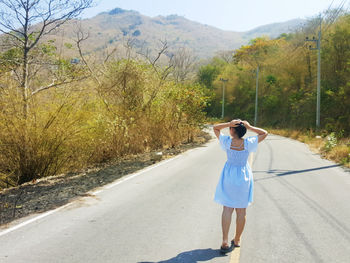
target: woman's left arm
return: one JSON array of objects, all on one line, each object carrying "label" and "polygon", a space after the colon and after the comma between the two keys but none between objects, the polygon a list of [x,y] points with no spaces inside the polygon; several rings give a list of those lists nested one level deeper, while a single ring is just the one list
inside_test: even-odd
[{"label": "woman's left arm", "polygon": [[259,143],[265,139],[267,137],[268,133],[267,131],[261,128],[255,127],[250,125],[247,121],[243,121],[243,123],[247,129],[248,129],[258,134],[258,141]]},{"label": "woman's left arm", "polygon": [[215,134],[218,139],[219,139],[220,134],[220,130],[226,128],[231,127],[235,127],[242,121],[238,120],[232,120],[231,122],[223,123],[214,125],[213,128]]}]

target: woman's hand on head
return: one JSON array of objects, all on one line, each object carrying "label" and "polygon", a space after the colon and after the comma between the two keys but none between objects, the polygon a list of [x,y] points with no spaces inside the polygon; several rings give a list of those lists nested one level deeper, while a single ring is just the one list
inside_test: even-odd
[{"label": "woman's hand on head", "polygon": [[251,128],[251,126],[248,121],[245,120],[243,121],[242,122],[247,129],[250,128]]},{"label": "woman's hand on head", "polygon": [[232,120],[230,123],[230,127],[237,127],[241,122],[241,120],[239,119],[234,119],[236,120]]}]

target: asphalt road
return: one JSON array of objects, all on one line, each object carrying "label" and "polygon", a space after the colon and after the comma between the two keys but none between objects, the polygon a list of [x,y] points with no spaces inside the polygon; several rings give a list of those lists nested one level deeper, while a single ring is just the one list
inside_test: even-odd
[{"label": "asphalt road", "polygon": [[[331,162],[324,160],[311,153],[304,144],[282,137],[270,135],[263,143],[259,144],[258,152],[254,155],[253,168],[255,179],[255,203],[248,208],[247,223],[240,248],[225,256],[221,256],[218,249],[221,243],[221,214],[222,208],[213,201],[216,184],[225,161],[225,153],[220,149],[217,141],[213,140],[206,145],[189,151],[179,156],[122,179],[101,189],[90,197],[83,198],[53,213],[38,219],[33,216],[15,224],[21,224],[16,230],[14,224],[7,229],[0,230],[0,262],[18,263],[23,262],[47,263],[102,262],[126,263],[131,262],[183,262],[187,263],[202,262],[237,262],[238,257],[241,263],[274,262],[350,262],[350,174]],[[233,227],[229,235],[233,237]],[[34,221],[27,223],[29,219]]]}]

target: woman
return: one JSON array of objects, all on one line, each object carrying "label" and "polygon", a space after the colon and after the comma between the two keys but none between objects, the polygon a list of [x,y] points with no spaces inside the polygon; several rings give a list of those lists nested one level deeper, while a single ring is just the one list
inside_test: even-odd
[{"label": "woman", "polygon": [[[230,252],[235,247],[239,247],[241,235],[243,231],[246,219],[246,208],[253,200],[253,177],[251,169],[248,163],[248,159],[250,152],[255,152],[258,144],[266,138],[268,134],[264,129],[251,126],[247,121],[241,121],[239,118],[227,123],[218,124],[213,127],[215,135],[219,140],[222,149],[226,151],[227,157],[227,161],[222,171],[220,179],[217,186],[214,200],[223,206],[222,219],[222,225],[223,241],[221,247],[221,252],[224,253]],[[231,240],[231,244],[228,243],[228,235],[231,222],[232,214],[236,209],[236,231],[234,239]],[[241,138],[245,135],[247,129],[258,134],[256,136],[252,136],[245,139]],[[231,136],[224,136],[220,131],[229,126]]]}]

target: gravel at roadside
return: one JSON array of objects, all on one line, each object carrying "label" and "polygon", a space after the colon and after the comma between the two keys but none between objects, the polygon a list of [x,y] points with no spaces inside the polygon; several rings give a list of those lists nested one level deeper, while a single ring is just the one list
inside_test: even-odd
[{"label": "gravel at roadside", "polygon": [[6,226],[6,224],[23,217],[36,213],[41,213],[56,208],[83,196],[87,196],[89,191],[112,182],[122,177],[160,161],[181,153],[189,149],[197,147],[210,140],[211,136],[203,131],[192,143],[183,144],[175,148],[162,150],[162,155],[157,154],[157,152],[153,152],[130,156],[112,164],[108,164],[103,167],[88,169],[79,173],[72,173],[44,178],[34,182],[27,183],[15,188],[6,189],[0,192],[0,226]]}]

